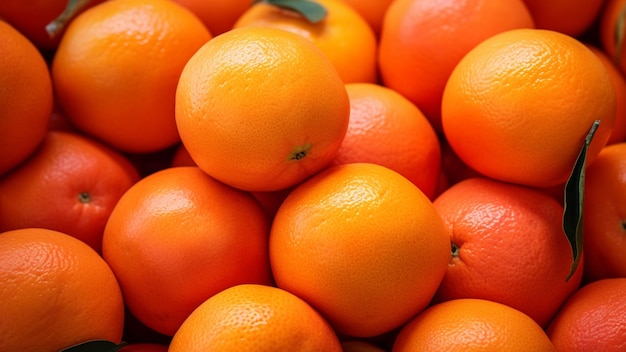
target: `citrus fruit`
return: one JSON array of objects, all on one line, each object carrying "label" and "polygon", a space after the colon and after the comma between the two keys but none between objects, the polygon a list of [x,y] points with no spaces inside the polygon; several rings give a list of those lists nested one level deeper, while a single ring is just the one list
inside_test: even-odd
[{"label": "citrus fruit", "polygon": [[257,351],[267,351],[338,352],[342,351],[338,338],[325,319],[302,299],[282,289],[270,286],[250,284],[243,284],[228,288],[205,301],[193,311],[173,337],[169,350],[171,352],[218,351],[222,352]]},{"label": "citrus fruit", "polygon": [[344,352],[385,352],[385,350],[375,345],[365,341],[357,340],[349,339],[351,340],[346,340],[341,343]]},{"label": "citrus fruit", "polygon": [[535,321],[525,314],[509,306],[492,301],[468,298],[453,300],[433,305],[418,315],[401,328],[393,346],[392,352],[427,351],[465,351],[470,352],[477,351],[556,351],[550,340],[542,328]]},{"label": "citrus fruit", "polygon": [[590,164],[611,135],[615,119],[616,100],[613,86],[605,68],[595,54],[582,43],[574,38],[555,31],[535,29],[515,29],[495,35],[477,45],[457,64],[446,85],[442,102],[442,126],[446,138],[457,155],[468,165],[483,175],[503,181],[538,187],[548,187],[563,183],[569,176],[587,135],[596,119],[600,124],[587,151],[587,160]]},{"label": "citrus fruit", "polygon": [[213,0],[209,1],[199,0],[172,0],[191,10],[203,23],[214,37],[232,29],[237,20],[252,4],[252,0]]},{"label": "citrus fruit", "polygon": [[119,349],[119,352],[168,352],[168,346],[159,344],[149,343],[135,343],[133,344],[129,344]]},{"label": "citrus fruit", "polygon": [[124,295],[126,304],[135,317],[149,328],[171,337],[190,313],[206,299],[226,288],[241,283],[271,284],[271,277],[268,258],[269,221],[264,211],[252,196],[215,180],[196,167],[177,167],[162,170],[145,177],[130,188],[117,203],[106,225],[103,240],[103,256],[117,277]]},{"label": "citrus fruit", "polygon": [[428,198],[411,182],[396,172],[380,165],[364,163],[351,163],[328,168],[295,188],[282,203],[275,216],[270,233],[270,262],[277,286],[295,294],[310,304],[324,316],[338,333],[356,337],[367,337],[379,335],[398,327],[429,304],[446,271],[450,244],[444,224]]},{"label": "citrus fruit", "polygon": [[103,259],[86,244],[66,234],[52,230],[37,228],[27,228],[0,233],[0,329],[0,351],[45,351],[55,352],[70,346],[93,339],[102,339],[119,343],[122,337],[124,310],[121,292],[115,277]]},{"label": "citrus fruit", "polygon": [[196,50],[210,39],[211,35],[199,19],[190,11],[175,2],[164,0],[113,0],[104,2],[87,10],[75,17],[66,30],[52,61],[52,75],[54,87],[61,109],[79,130],[124,152],[143,153],[157,151],[176,144],[179,140],[175,119],[175,93],[179,77],[186,63]]},{"label": "citrus fruit", "polygon": [[324,168],[333,158],[346,133],[350,107],[345,87],[332,64],[314,44],[298,35],[276,28],[246,27],[231,30],[209,41],[190,59],[181,75],[176,96],[176,121],[183,144],[196,164],[211,176],[229,185],[246,190],[269,191],[287,188],[300,182]]},{"label": "citrus fruit", "polygon": [[552,0],[548,1],[540,0],[523,0],[531,14],[537,28],[557,31],[573,37],[577,37],[582,35],[591,28],[600,13],[606,0],[579,0],[574,4],[568,0]]},{"label": "citrus fruit", "polygon": [[622,74],[626,74],[626,56],[624,52],[626,48],[624,41],[624,35],[626,32],[624,25],[626,18],[626,0],[606,0],[598,19],[599,23],[599,41],[602,48],[612,60]]},{"label": "citrus fruit", "polygon": [[374,32],[377,37],[379,37],[382,27],[383,20],[387,10],[393,0],[372,0],[368,1],[356,0],[341,0],[350,6],[366,20]]}]

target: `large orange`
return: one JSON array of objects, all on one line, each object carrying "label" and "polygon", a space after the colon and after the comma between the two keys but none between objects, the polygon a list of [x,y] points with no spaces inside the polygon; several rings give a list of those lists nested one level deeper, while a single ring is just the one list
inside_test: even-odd
[{"label": "large orange", "polygon": [[242,284],[226,289],[205,301],[188,317],[174,336],[169,348],[169,352],[212,352],[267,351],[338,352],[342,351],[340,343],[336,335],[325,319],[302,299],[284,290],[271,286],[248,284]]},{"label": "large orange", "polygon": [[350,118],[347,133],[331,165],[359,162],[367,162],[382,165],[399,173],[415,184],[430,198],[434,197],[439,179],[441,160],[441,151],[438,137],[428,120],[413,103],[392,89],[369,83],[354,83],[345,85],[350,101]]},{"label": "large orange", "polygon": [[626,262],[623,255],[626,250],[626,142],[610,145],[602,150],[593,164],[588,167],[585,177],[584,204],[584,237],[585,269],[584,278],[586,282],[609,277],[626,277]]},{"label": "large orange", "polygon": [[232,29],[235,23],[238,19],[252,4],[252,0],[212,0],[208,1],[202,0],[172,0],[192,10],[209,30],[214,37]]},{"label": "large orange", "polygon": [[390,5],[384,19],[379,46],[379,67],[383,83],[410,99],[430,120],[437,131],[441,131],[441,100],[446,81],[459,60],[472,48],[490,36],[513,28],[529,28],[534,26],[531,16],[521,0],[396,0]]},{"label": "large orange", "polygon": [[124,308],[121,292],[115,277],[103,259],[94,251],[84,243],[70,236],[56,231],[38,228],[28,228],[0,233],[0,337],[0,351],[29,351],[54,352],[88,340],[103,339],[119,343],[122,336],[124,317]]},{"label": "large orange", "polygon": [[413,351],[428,352],[451,351],[478,352],[483,351],[512,351],[527,352],[556,351],[550,340],[542,328],[527,315],[509,306],[492,301],[468,298],[448,301],[434,305],[418,315],[401,329],[393,345],[392,352],[408,352]]},{"label": "large orange", "polygon": [[574,293],[565,303],[547,329],[548,335],[558,351],[593,351],[616,352],[626,350],[626,293],[626,277],[621,278],[603,279],[587,284]]},{"label": "large orange", "polygon": [[68,132],[50,131],[32,157],[16,169],[0,178],[0,231],[31,227],[39,227],[60,231],[82,240],[100,253],[104,228],[110,214],[119,199],[139,178],[137,171],[124,156],[96,141]]},{"label": "large orange", "polygon": [[327,15],[321,22],[311,23],[303,16],[293,11],[263,2],[256,3],[239,18],[234,27],[262,26],[282,29],[299,35],[309,40],[319,47],[330,60],[345,83],[364,82],[377,82],[377,67],[376,63],[377,49],[377,37],[366,21],[356,10],[338,0],[313,0],[326,8]]},{"label": "large orange", "polygon": [[384,17],[388,8],[393,1],[394,0],[371,0],[367,1],[357,0],[340,0],[349,5],[357,11],[368,23],[378,38],[381,31]]},{"label": "large orange", "polygon": [[527,187],[509,184],[486,178],[471,178],[459,182],[446,190],[434,201],[434,205],[448,227],[452,250],[446,274],[435,297],[437,302],[461,298],[479,298],[506,304],[527,314],[542,326],[546,325],[566,298],[577,289],[581,281],[583,264],[579,265],[573,276],[566,282],[572,262],[570,246],[562,229],[563,207],[552,197],[540,191]]},{"label": "large orange", "polygon": [[305,300],[326,317],[338,333],[358,337],[376,336],[397,328],[429,304],[445,273],[449,259],[450,244],[444,224],[429,199],[411,182],[396,172],[377,164],[354,163],[335,166],[327,169],[295,188],[282,203],[274,219],[270,236],[270,261],[277,286],[293,293]]},{"label": "large orange", "polygon": [[442,103],[442,123],[445,136],[456,154],[468,165],[482,174],[504,181],[539,187],[548,187],[562,183],[568,178],[594,120],[600,120],[600,125],[587,152],[587,159],[590,164],[610,137],[615,119],[616,100],[613,86],[604,66],[592,51],[579,41],[559,32],[536,29],[517,29],[498,34],[482,42],[469,52],[455,68],[446,85]]},{"label": "large orange", "polygon": [[43,139],[47,129],[53,106],[53,100],[52,85],[47,64],[37,48],[25,37],[9,24],[0,20],[0,85],[0,156],[0,175],[15,167],[29,156],[33,152]]},{"label": "large orange", "polygon": [[557,31],[575,37],[580,36],[590,29],[598,17],[606,0],[579,0],[574,3],[570,0],[523,0],[531,14],[537,28]]},{"label": "large orange", "polygon": [[178,79],[186,63],[196,50],[210,39],[211,35],[199,19],[183,6],[167,0],[112,0],[99,4],[78,15],[67,28],[52,62],[52,72],[54,87],[62,110],[78,129],[123,151],[136,153],[156,151],[175,144],[179,141],[175,120],[175,93]]},{"label": "large orange", "polygon": [[209,41],[189,60],[181,76],[176,97],[176,120],[182,141],[195,163],[208,174],[230,185],[247,190],[269,191],[290,187],[324,168],[334,157],[345,135],[349,117],[349,101],[344,85],[332,64],[314,44],[300,36],[286,31],[273,28],[247,27],[232,30]]},{"label": "large orange", "polygon": [[271,283],[268,252],[269,221],[261,206],[247,193],[230,187],[215,180],[196,167],[176,167],[162,170],[145,177],[125,193],[114,209],[106,226],[103,241],[103,255],[117,276],[128,307],[135,317],[148,327],[166,335],[173,335],[188,315],[206,299],[224,289],[240,283]]}]

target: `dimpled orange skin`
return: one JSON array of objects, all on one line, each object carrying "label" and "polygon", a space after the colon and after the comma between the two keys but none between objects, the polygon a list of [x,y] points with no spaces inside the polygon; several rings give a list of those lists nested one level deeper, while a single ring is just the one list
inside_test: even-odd
[{"label": "dimpled orange skin", "polygon": [[294,189],[283,202],[275,217],[270,235],[270,260],[277,286],[293,293],[305,300],[324,315],[338,333],[358,337],[371,337],[390,331],[399,326],[428,305],[444,275],[450,256],[450,242],[442,220],[427,197],[413,184],[396,172],[379,165],[363,163],[354,163],[335,166],[325,170]]},{"label": "dimpled orange skin", "polygon": [[324,168],[334,157],[346,133],[349,116],[349,99],[344,85],[332,64],[314,44],[298,35],[275,28],[246,27],[232,30],[212,39],[191,58],[181,75],[176,98],[176,121],[183,144],[199,167],[213,177],[234,187],[254,191],[274,191],[292,186]]}]

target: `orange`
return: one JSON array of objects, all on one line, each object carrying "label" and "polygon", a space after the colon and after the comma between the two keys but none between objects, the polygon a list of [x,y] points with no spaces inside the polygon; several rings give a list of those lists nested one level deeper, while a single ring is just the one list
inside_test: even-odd
[{"label": "orange", "polygon": [[517,351],[521,352],[530,351],[556,351],[542,327],[528,316],[520,311],[503,304],[486,300],[468,298],[453,300],[434,305],[418,315],[401,329],[394,343],[392,352],[424,351],[462,351],[466,352],[479,351]]},{"label": "orange", "polygon": [[122,336],[124,313],[122,296],[114,275],[101,257],[84,243],[70,236],[56,231],[38,228],[27,228],[0,233],[0,310],[2,318],[0,322],[0,351],[28,351],[55,352],[79,343],[95,339],[103,339],[119,343]]},{"label": "orange", "polygon": [[302,299],[284,290],[270,286],[250,284],[242,284],[226,289],[210,298],[193,311],[173,337],[169,350],[171,352],[218,351],[222,352],[257,351],[267,351],[338,352],[342,351],[338,338],[325,319]]},{"label": "orange", "polygon": [[54,87],[62,110],[76,127],[87,134],[125,152],[142,153],[156,151],[176,144],[179,140],[175,119],[175,95],[178,79],[186,63],[196,50],[210,39],[211,35],[203,24],[193,13],[182,6],[167,0],[114,0],[104,2],[87,10],[76,17],[66,29],[52,62],[52,75]]},{"label": "orange", "polygon": [[345,85],[350,101],[350,118],[347,133],[331,165],[359,162],[367,162],[382,165],[399,173],[415,184],[430,198],[434,197],[440,173],[441,155],[439,140],[428,120],[413,103],[395,91],[379,85],[367,83],[354,83]]},{"label": "orange", "polygon": [[177,167],[162,170],[145,177],[128,190],[116,205],[106,226],[103,239],[103,256],[118,278],[128,308],[136,318],[148,327],[163,334],[172,336],[190,313],[206,299],[226,288],[241,283],[271,284],[268,250],[269,221],[261,206],[247,193],[234,189],[213,179],[196,167]]},{"label": "orange", "polygon": [[570,0],[552,0],[548,1],[542,0],[523,0],[531,14],[537,28],[557,31],[575,37],[581,36],[590,29],[594,22],[598,17],[606,0],[579,0],[574,3]]},{"label": "orange", "polygon": [[558,351],[595,351],[616,352],[626,350],[626,294],[626,277],[599,280],[582,287],[569,298],[551,323],[547,330],[548,335]]},{"label": "orange", "polygon": [[579,41],[559,32],[536,29],[517,29],[495,35],[479,44],[466,55],[455,68],[446,85],[442,103],[442,125],[445,136],[453,150],[467,165],[486,176],[504,181],[538,187],[548,187],[562,183],[568,178],[594,120],[600,120],[600,125],[587,152],[588,163],[592,162],[611,134],[615,119],[616,100],[613,86],[604,66],[592,51]]},{"label": "orange", "polygon": [[357,340],[352,340],[348,340],[342,341],[343,352],[384,352],[386,351],[376,345],[370,343],[365,341]]},{"label": "orange", "polygon": [[44,138],[53,107],[53,100],[52,85],[47,65],[43,57],[34,45],[12,26],[0,20],[0,78],[0,156],[0,175],[15,167],[26,159],[33,152]]},{"label": "orange", "polygon": [[237,20],[252,4],[252,0],[213,0],[209,1],[199,0],[172,0],[192,10],[209,30],[214,37],[231,29]]},{"label": "orange", "polygon": [[378,38],[380,34],[384,17],[388,8],[393,1],[394,0],[372,0],[368,1],[356,0],[341,0],[350,6],[366,20]]},{"label": "orange", "polygon": [[270,261],[277,286],[295,294],[310,304],[324,316],[338,333],[355,337],[369,337],[382,334],[398,327],[427,306],[430,302],[446,271],[450,244],[444,225],[430,200],[412,183],[398,173],[380,165],[364,163],[354,163],[335,166],[327,169],[295,188],[282,203],[274,219],[270,235]]},{"label": "orange", "polygon": [[594,162],[587,169],[585,177],[584,204],[584,223],[585,281],[592,281],[603,278],[616,277],[626,277],[626,263],[623,254],[626,249],[626,142],[610,145],[602,150]]},{"label": "orange", "polygon": [[599,24],[599,40],[602,48],[612,60],[622,74],[626,74],[626,54],[625,56],[626,46],[624,40],[624,36],[626,32],[624,25],[624,21],[626,21],[626,0],[605,0],[605,4],[598,18]]},{"label": "orange", "polygon": [[364,82],[373,83],[377,81],[377,67],[376,63],[377,39],[375,34],[365,19],[354,9],[338,0],[314,0],[326,9],[327,15],[321,22],[311,23],[303,16],[293,11],[263,2],[256,3],[252,7],[242,14],[235,24],[235,28],[255,26],[276,28],[295,33],[307,39],[319,47],[332,63],[345,83]]},{"label": "orange", "polygon": [[495,34],[514,28],[530,28],[534,26],[531,16],[521,0],[398,0],[391,3],[385,15],[380,39],[378,56],[380,73],[384,85],[397,91],[412,101],[429,119],[436,130],[441,132],[441,99],[447,79],[456,65],[464,55],[480,42]]},{"label": "orange", "polygon": [[555,199],[543,192],[527,187],[500,182],[492,179],[478,177],[463,180],[444,191],[433,203],[447,225],[452,246],[447,272],[435,296],[435,301],[439,302],[462,298],[474,298],[485,299],[505,304],[517,309],[530,316],[541,326],[545,326],[566,298],[579,287],[582,275],[582,261],[572,277],[566,281],[572,262],[572,255],[568,241],[562,229],[563,207]]},{"label": "orange", "polygon": [[606,53],[598,47],[591,45],[587,45],[597,56],[603,64],[609,75],[615,92],[616,100],[616,115],[613,130],[607,142],[607,144],[626,142],[626,79],[625,77]]},{"label": "orange", "polygon": [[168,346],[164,345],[157,344],[151,343],[136,343],[134,344],[129,344],[121,348],[118,352],[168,352]]},{"label": "orange", "polygon": [[0,179],[0,231],[32,227],[46,228],[63,232],[79,239],[100,253],[103,233],[108,217],[119,199],[140,177],[130,162],[122,155],[100,143],[82,136],[66,132],[49,131],[36,153],[19,167]]},{"label": "orange", "polygon": [[349,102],[345,87],[332,64],[314,44],[298,35],[274,28],[246,27],[229,31],[209,41],[189,60],[180,78],[176,98],[176,121],[183,144],[199,167],[210,175],[223,182],[238,188],[257,191],[271,191],[291,187],[322,169],[331,161],[345,136],[349,117]]}]

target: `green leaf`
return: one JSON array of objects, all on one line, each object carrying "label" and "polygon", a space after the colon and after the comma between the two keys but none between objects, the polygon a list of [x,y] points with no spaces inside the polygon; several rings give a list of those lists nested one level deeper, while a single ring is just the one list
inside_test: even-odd
[{"label": "green leaf", "polygon": [[310,23],[316,23],[322,20],[326,17],[327,13],[326,8],[322,5],[316,2],[308,0],[256,0],[252,3],[257,3],[261,2],[287,9],[292,10],[297,12],[307,19]]},{"label": "green leaf", "polygon": [[116,352],[126,345],[124,342],[117,344],[113,342],[105,340],[91,340],[67,348],[60,351],[61,352]]},{"label": "green leaf", "polygon": [[566,281],[569,280],[577,269],[582,251],[583,241],[583,218],[584,188],[587,150],[600,123],[600,120],[595,120],[590,129],[586,137],[571,174],[565,185],[563,223],[563,229],[568,240],[571,248],[573,260]]},{"label": "green leaf", "polygon": [[84,8],[92,0],[68,0],[65,10],[56,18],[46,26],[46,30],[51,38],[55,37],[56,35],[60,34],[70,20],[74,18],[78,12]]}]

